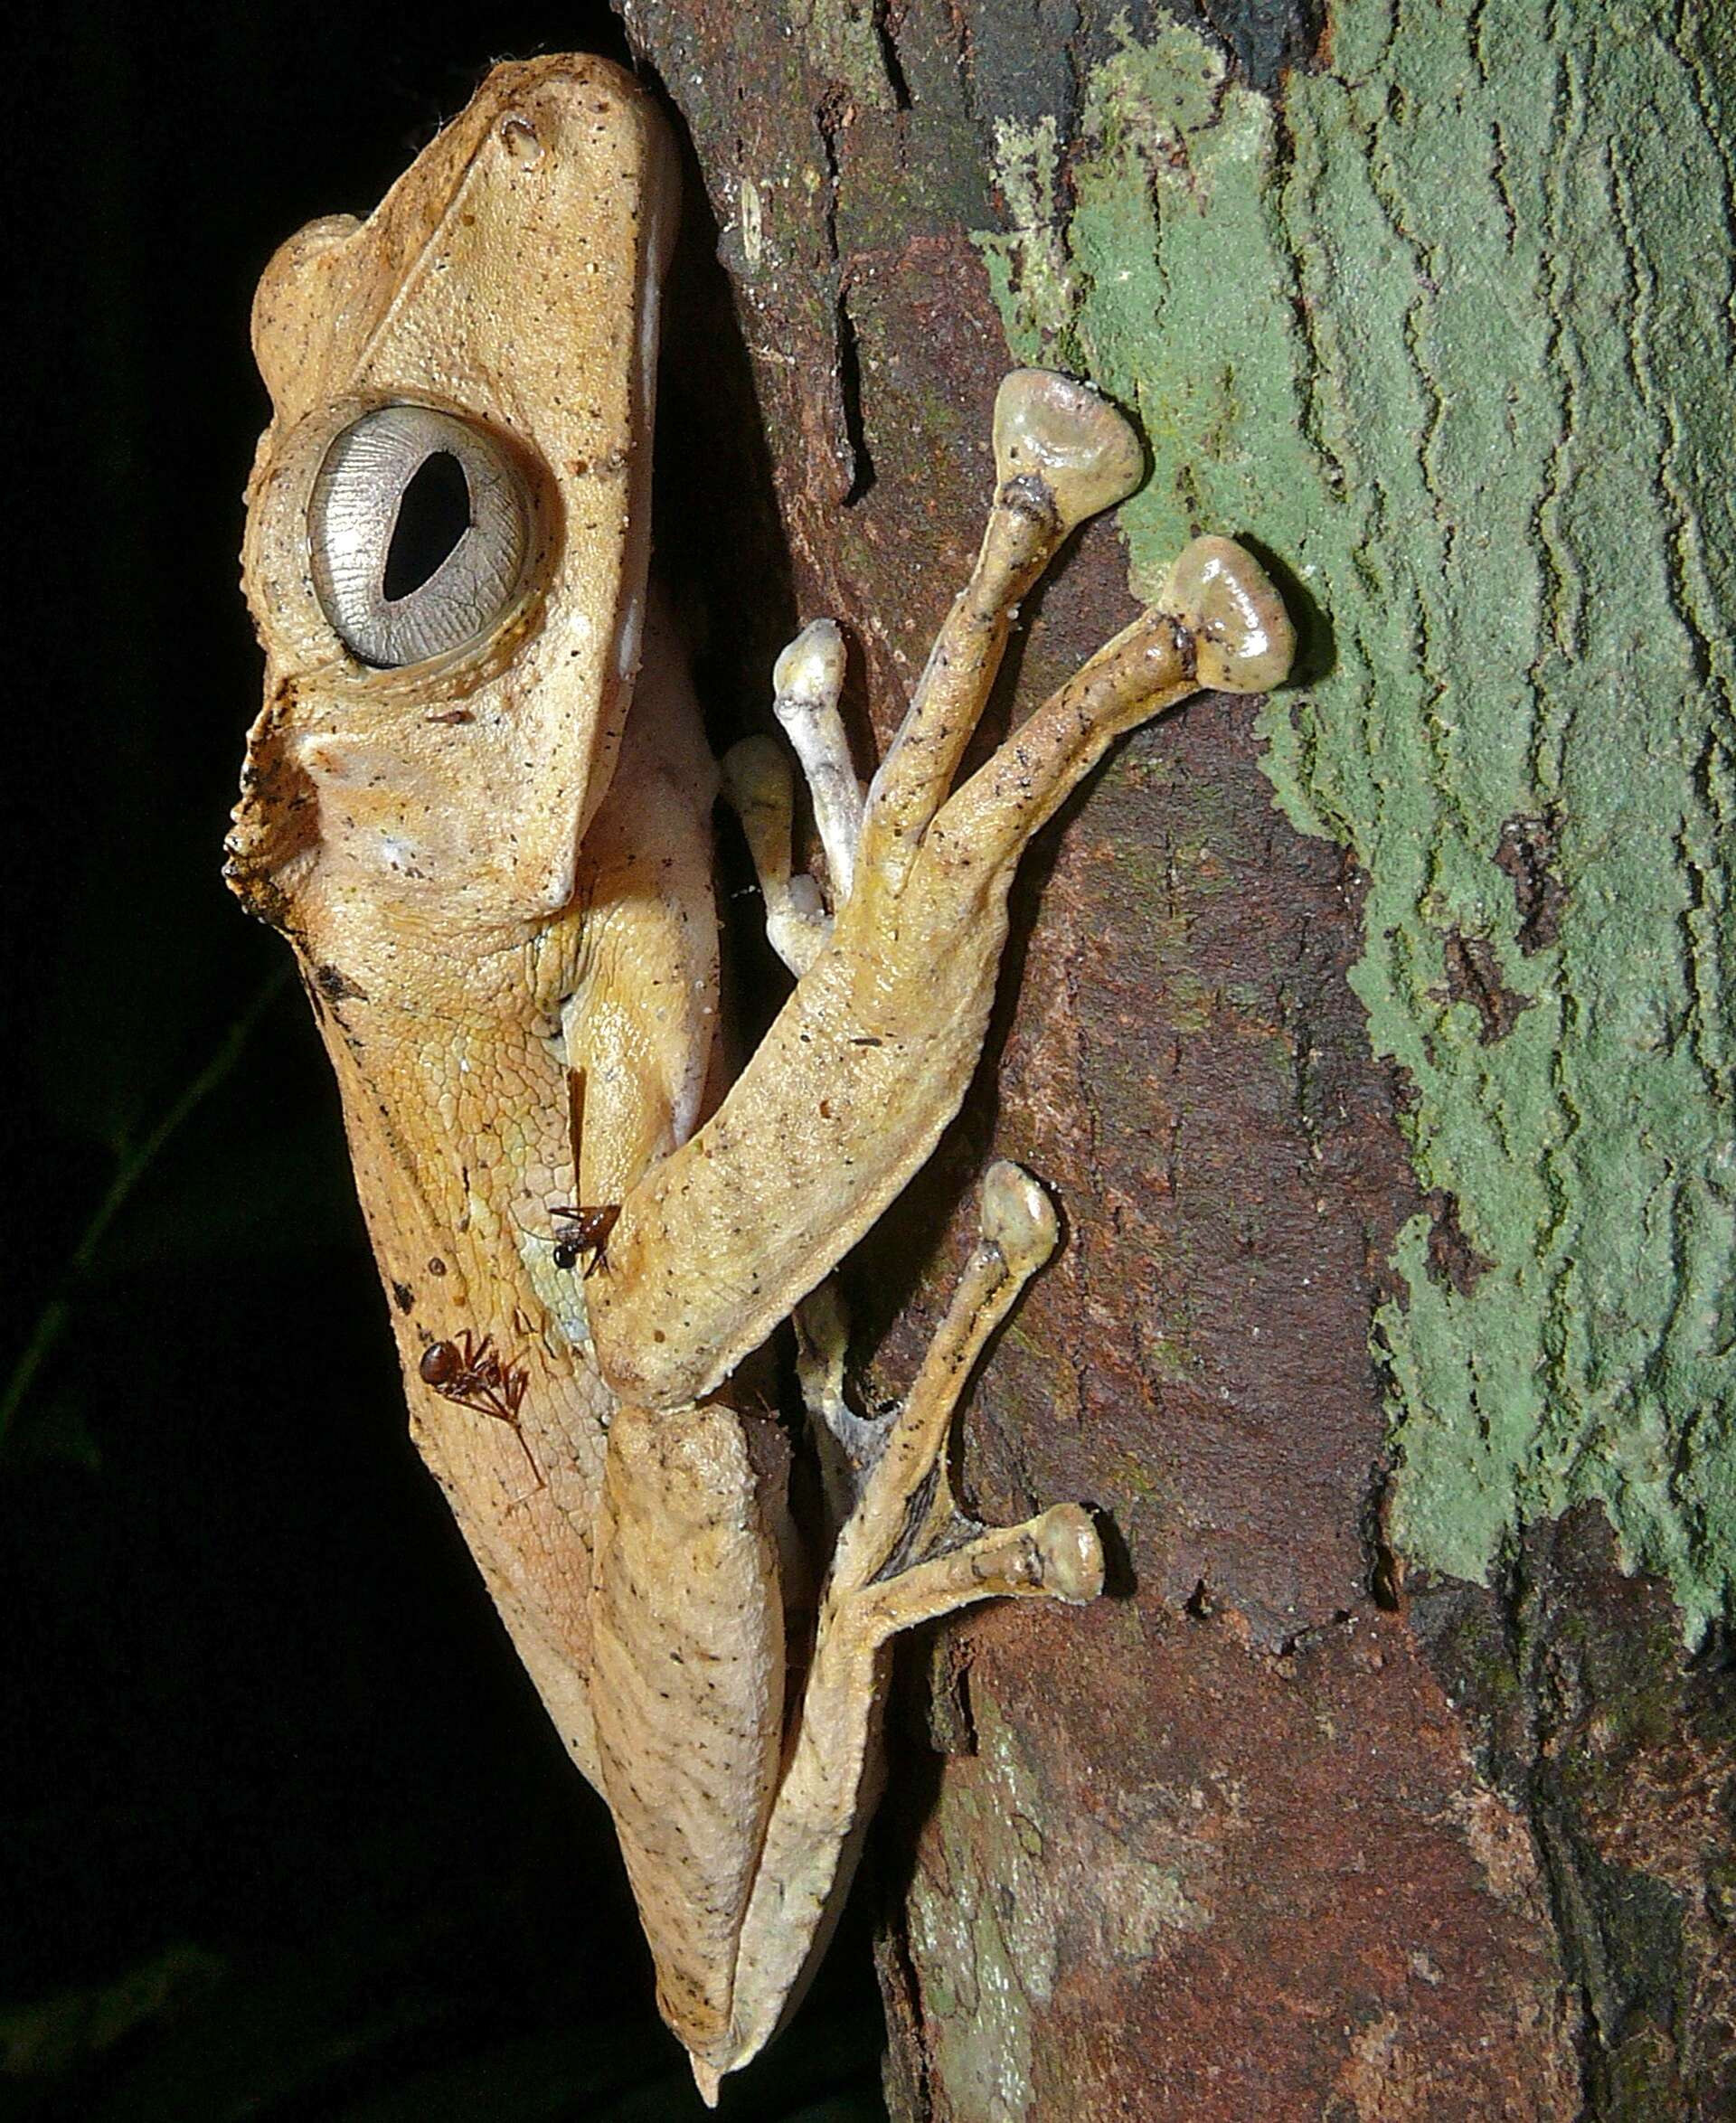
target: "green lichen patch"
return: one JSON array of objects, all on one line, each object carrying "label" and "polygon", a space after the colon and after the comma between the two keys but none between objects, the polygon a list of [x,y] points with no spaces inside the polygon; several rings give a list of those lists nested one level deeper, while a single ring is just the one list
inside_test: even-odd
[{"label": "green lichen patch", "polygon": [[861,0],[783,0],[784,18],[818,71],[842,83],[872,108],[890,109],[894,100],[873,8]]},{"label": "green lichen patch", "polygon": [[[951,2114],[1009,2123],[1055,2112],[1039,2081],[1043,2047],[1033,2040],[1033,2024],[1054,2005],[1067,1934],[1094,1928],[1092,1966],[1143,1965],[1170,1939],[1207,1929],[1213,1919],[1208,1897],[1214,1852],[1185,1807],[1179,1826],[1156,1820],[1129,1834],[1089,1815],[1059,1816],[1039,1761],[988,1689],[977,1684],[971,1696],[976,1760],[949,1781],[938,1834],[912,1879],[908,1903],[910,1948],[924,1985],[923,2010]],[[1081,1897],[1077,1881],[1090,1880],[1098,1892]]]},{"label": "green lichen patch", "polygon": [[[1396,1255],[1407,1294],[1379,1315],[1395,1443],[1394,1536],[1415,1561],[1480,1580],[1524,1524],[1595,1498],[1634,1562],[1666,1574],[1694,1637],[1736,1586],[1736,1445],[1729,995],[1736,944],[1722,841],[1736,807],[1730,745],[1731,459],[1731,174],[1718,144],[1736,60],[1674,6],[1559,0],[1460,11],[1351,3],[1335,11],[1331,71],[1289,77],[1280,107],[1235,82],[1213,48],[1175,27],[1121,46],[1088,80],[1078,138],[1063,143],[1047,122],[997,130],[1006,227],[979,240],[1014,354],[1081,370],[1137,413],[1152,448],[1152,477],[1122,514],[1135,589],[1152,594],[1178,545],[1201,530],[1244,534],[1281,562],[1305,621],[1302,681],[1267,711],[1268,772],[1291,821],[1347,844],[1368,877],[1363,953],[1354,977],[1376,1052],[1401,1066],[1415,1094],[1405,1118],[1421,1189],[1450,1198],[1478,1275],[1430,1275],[1427,1216],[1408,1225]],[[1514,821],[1549,821],[1549,920],[1514,854]]]}]

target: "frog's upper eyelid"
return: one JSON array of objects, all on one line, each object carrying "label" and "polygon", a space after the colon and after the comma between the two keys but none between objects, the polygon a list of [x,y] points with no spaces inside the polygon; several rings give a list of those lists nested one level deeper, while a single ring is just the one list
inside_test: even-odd
[{"label": "frog's upper eyelid", "polygon": [[[326,620],[354,656],[377,667],[400,668],[449,653],[481,637],[505,614],[520,587],[531,548],[531,514],[524,475],[502,445],[479,426],[425,406],[395,404],[377,408],[351,423],[331,442],[314,483],[307,511],[308,550],[315,590]],[[390,578],[406,541],[439,530],[443,499],[448,533],[397,595]],[[461,495],[448,478],[443,496],[438,476],[443,463],[461,475]]]}]

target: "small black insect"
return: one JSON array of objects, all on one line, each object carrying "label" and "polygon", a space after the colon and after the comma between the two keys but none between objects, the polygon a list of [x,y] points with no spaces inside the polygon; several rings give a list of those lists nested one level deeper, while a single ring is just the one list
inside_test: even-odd
[{"label": "small black insect", "polygon": [[599,1269],[607,1270],[607,1241],[620,1214],[620,1204],[595,1206],[552,1206],[551,1217],[561,1221],[556,1230],[552,1259],[557,1269],[571,1270],[585,1254],[590,1257],[583,1271],[585,1280]]}]

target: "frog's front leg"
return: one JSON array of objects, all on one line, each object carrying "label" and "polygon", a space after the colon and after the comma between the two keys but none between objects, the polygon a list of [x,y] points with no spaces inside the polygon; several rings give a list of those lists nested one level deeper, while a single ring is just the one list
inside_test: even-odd
[{"label": "frog's front leg", "polygon": [[[867,796],[849,886],[827,928],[821,910],[791,895],[787,863],[775,881],[786,916],[780,943],[803,972],[788,1003],[715,1115],[630,1191],[609,1245],[609,1277],[599,1280],[591,1317],[601,1368],[622,1397],[648,1408],[683,1409],[712,1392],[863,1234],[925,1160],[958,1106],[980,1053],[1006,930],[1006,896],[1021,851],[1118,735],[1201,687],[1258,693],[1287,675],[1293,637],[1281,604],[1252,557],[1225,539],[1199,539],[1180,556],[1160,600],[1033,713],[961,788],[952,783],[993,680],[1017,605],[1074,524],[1124,496],[1138,480],[1141,452],[1127,423],[1097,394],[1059,377],[1028,370],[1006,379],[995,408],[997,491],[976,567],[944,625],[902,727]],[[754,844],[759,857],[782,829],[780,816],[761,812]]]}]

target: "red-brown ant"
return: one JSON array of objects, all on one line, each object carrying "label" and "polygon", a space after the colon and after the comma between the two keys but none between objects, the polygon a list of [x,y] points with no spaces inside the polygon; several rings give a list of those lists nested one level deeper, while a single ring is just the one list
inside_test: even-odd
[{"label": "red-brown ant", "polygon": [[424,1351],[418,1368],[421,1380],[448,1400],[518,1428],[518,1414],[526,1389],[526,1374],[522,1367],[503,1360],[494,1349],[491,1337],[485,1336],[478,1342],[467,1329],[454,1341],[436,1341]]}]

